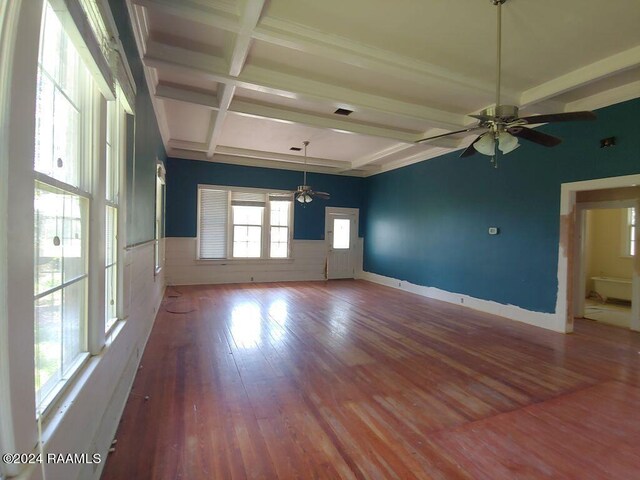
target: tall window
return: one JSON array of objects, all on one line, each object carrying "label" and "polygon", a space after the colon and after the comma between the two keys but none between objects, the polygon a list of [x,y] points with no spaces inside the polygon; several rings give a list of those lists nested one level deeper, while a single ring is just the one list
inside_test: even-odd
[{"label": "tall window", "polygon": [[107,105],[106,154],[105,240],[105,331],[109,331],[117,319],[118,289],[118,226],[120,178],[121,148],[122,109],[116,101],[109,101]]},{"label": "tall window", "polygon": [[199,214],[199,259],[254,258],[288,258],[292,223],[292,200],[289,194],[257,189],[237,189],[231,190],[224,187],[200,186],[198,200]]},{"label": "tall window", "polygon": [[289,256],[289,237],[290,235],[289,228],[291,201],[271,200],[270,203],[270,258],[285,258]]},{"label": "tall window", "polygon": [[637,239],[636,236],[637,216],[637,212],[635,208],[628,208],[625,212],[626,217],[624,237],[625,241],[624,247],[624,254],[627,256],[634,256],[636,252]]},{"label": "tall window", "polygon": [[155,250],[154,254],[155,258],[155,268],[156,272],[160,271],[163,261],[164,253],[161,241],[164,235],[164,220],[165,198],[165,170],[163,165],[160,162],[157,166],[156,185],[155,226]]},{"label": "tall window", "polygon": [[86,355],[88,252],[88,215],[91,191],[89,179],[91,163],[85,126],[91,122],[90,78],[79,56],[51,7],[47,3],[43,18],[38,70],[35,151],[34,167],[36,172],[34,211],[35,217],[35,373],[37,406],[42,411],[64,382],[75,370]]}]

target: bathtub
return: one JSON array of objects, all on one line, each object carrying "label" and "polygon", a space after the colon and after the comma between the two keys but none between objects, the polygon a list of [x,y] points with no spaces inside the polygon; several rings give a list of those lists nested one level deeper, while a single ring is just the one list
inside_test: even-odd
[{"label": "bathtub", "polygon": [[632,297],[632,283],[631,279],[611,277],[592,277],[594,284],[594,290],[603,297],[604,301],[608,298],[613,298],[623,300],[631,301]]}]

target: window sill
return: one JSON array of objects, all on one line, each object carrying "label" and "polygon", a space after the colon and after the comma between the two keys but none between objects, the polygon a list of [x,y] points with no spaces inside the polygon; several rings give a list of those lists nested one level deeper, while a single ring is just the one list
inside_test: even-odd
[{"label": "window sill", "polygon": [[279,258],[275,259],[261,258],[234,258],[230,259],[196,259],[195,262],[200,265],[230,265],[257,264],[261,265],[268,264],[289,264],[294,262],[294,258]]},{"label": "window sill", "polygon": [[70,369],[66,376],[59,380],[57,384],[54,388],[42,401],[40,406],[36,406],[36,416],[46,421],[47,418],[67,394],[70,388],[75,384],[78,377],[88,361],[90,357],[90,352],[84,352],[78,356],[78,357]]}]

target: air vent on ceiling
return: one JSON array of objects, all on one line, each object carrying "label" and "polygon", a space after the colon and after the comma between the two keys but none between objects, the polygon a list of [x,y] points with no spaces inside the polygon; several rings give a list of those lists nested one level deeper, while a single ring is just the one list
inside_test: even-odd
[{"label": "air vent on ceiling", "polygon": [[334,113],[338,115],[348,116],[349,115],[354,112],[351,110],[342,108],[338,108]]},{"label": "air vent on ceiling", "polygon": [[303,149],[300,147],[294,147],[296,146],[292,147],[289,149],[292,151],[300,151]]}]

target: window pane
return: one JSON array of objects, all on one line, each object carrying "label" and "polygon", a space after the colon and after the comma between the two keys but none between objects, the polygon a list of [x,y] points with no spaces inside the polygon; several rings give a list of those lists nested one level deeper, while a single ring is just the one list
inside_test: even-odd
[{"label": "window pane", "polygon": [[119,186],[119,171],[120,165],[119,156],[121,141],[119,135],[118,125],[121,112],[119,105],[114,100],[107,102],[107,123],[106,146],[106,199],[114,204],[118,204]]},{"label": "window pane", "polygon": [[343,219],[335,218],[333,225],[333,249],[348,249],[350,245],[350,219]]},{"label": "window pane", "polygon": [[71,367],[78,358],[81,352],[85,350],[84,345],[86,317],[86,291],[87,279],[83,279],[66,287],[62,290],[63,294],[63,304],[62,331],[63,335],[62,344],[62,371],[63,375],[67,375]]},{"label": "window pane", "polygon": [[54,108],[53,112],[43,112],[44,116],[53,113],[54,129],[54,149],[53,153],[54,163],[53,171],[51,176],[66,183],[80,188],[80,177],[81,179],[79,152],[79,113],[57,88],[54,93]]},{"label": "window pane", "polygon": [[271,227],[271,239],[272,243],[287,243],[288,239],[288,227]]},{"label": "window pane", "polygon": [[87,268],[85,230],[88,223],[88,200],[78,196],[69,194],[61,194],[64,203],[63,210],[64,219],[63,224],[62,238],[63,256],[63,274],[65,283],[87,273]]},{"label": "window pane", "polygon": [[37,91],[36,110],[35,160],[35,170],[53,177],[54,170],[53,151],[53,133],[54,131],[52,114],[54,106],[54,84],[50,79],[39,70]]},{"label": "window pane", "polygon": [[59,290],[36,301],[35,306],[35,375],[37,404],[40,404],[42,399],[51,392],[53,388],[62,377],[62,352],[61,348],[62,338],[62,291]]},{"label": "window pane", "polygon": [[37,182],[35,192],[34,206],[35,260],[35,291],[37,295],[87,273],[86,256],[87,252],[85,236],[88,212],[88,200],[52,187]]},{"label": "window pane", "polygon": [[106,246],[105,256],[105,265],[109,266],[113,264],[117,261],[117,209],[107,205],[106,211],[105,248]]},{"label": "window pane", "polygon": [[271,227],[270,258],[286,258],[288,255],[288,227]]},{"label": "window pane", "polygon": [[281,243],[271,244],[271,257],[274,258],[286,258],[287,256],[287,244]]},{"label": "window pane", "polygon": [[116,265],[114,265],[106,268],[105,279],[105,331],[110,329],[117,319],[117,269]]},{"label": "window pane", "polygon": [[241,258],[256,258],[261,256],[261,242],[262,228],[254,226],[234,226],[233,256]]},{"label": "window pane", "polygon": [[35,295],[39,294],[62,284],[62,273],[63,269],[62,258],[62,224],[63,218],[59,213],[58,209],[61,205],[60,198],[56,193],[38,188],[35,188],[34,217],[35,250],[34,254],[35,268]]},{"label": "window pane", "polygon": [[233,221],[234,225],[242,224],[247,225],[262,225],[262,213],[264,207],[252,206],[241,206],[233,205]]},{"label": "window pane", "polygon": [[271,211],[271,217],[270,222],[272,226],[288,226],[289,217],[289,213],[290,201],[270,201]]},{"label": "window pane", "polygon": [[78,188],[83,188],[84,171],[81,167],[80,152],[80,113],[78,109],[81,87],[87,74],[74,47],[62,29],[54,12],[47,4],[44,20],[44,28],[39,71],[36,113],[35,170]]}]

